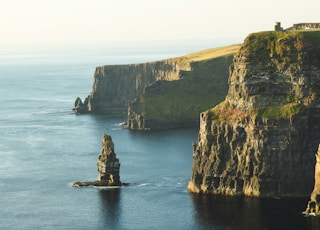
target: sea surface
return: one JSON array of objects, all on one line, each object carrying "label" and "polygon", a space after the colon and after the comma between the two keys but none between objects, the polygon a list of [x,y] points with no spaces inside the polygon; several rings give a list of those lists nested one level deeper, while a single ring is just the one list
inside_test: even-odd
[{"label": "sea surface", "polygon": [[[203,196],[189,193],[186,188],[191,175],[192,159],[192,142],[197,142],[198,128],[140,132],[127,130],[121,125],[125,120],[125,114],[103,115],[76,115],[71,110],[78,95],[83,99],[90,93],[93,82],[93,74],[96,66],[106,64],[134,63],[157,60],[182,54],[178,52],[156,50],[145,54],[139,51],[117,54],[82,55],[62,54],[53,55],[35,54],[0,54],[0,229],[227,229],[320,229],[320,219],[315,217],[306,217],[302,215],[309,198],[285,199],[262,199],[233,197]],[[115,151],[121,163],[120,174],[122,182],[130,183],[128,187],[114,188],[72,188],[72,183],[78,181],[92,181],[97,179],[97,163],[103,132],[111,135],[115,145]]]}]

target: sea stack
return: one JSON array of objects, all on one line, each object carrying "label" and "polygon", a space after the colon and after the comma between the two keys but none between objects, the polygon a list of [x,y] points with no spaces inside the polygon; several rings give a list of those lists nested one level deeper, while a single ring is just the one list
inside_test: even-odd
[{"label": "sea stack", "polygon": [[108,134],[103,134],[102,139],[102,148],[98,158],[97,166],[98,170],[98,179],[97,181],[89,182],[74,182],[73,187],[99,186],[121,186],[122,184],[120,180],[120,174],[119,176],[120,168],[120,163],[114,151],[114,144],[112,140],[111,136],[107,135]]},{"label": "sea stack", "polygon": [[316,155],[315,175],[315,182],[313,191],[311,195],[311,199],[308,203],[307,208],[305,212],[305,214],[314,214],[320,216],[320,144]]},{"label": "sea stack", "polygon": [[120,163],[116,156],[115,152],[114,151],[114,144],[112,140],[111,136],[107,135],[108,134],[103,134],[102,141],[102,149],[99,155],[99,159],[97,164],[98,170],[98,181],[104,182],[105,183],[110,186],[117,186],[121,185],[119,173],[120,167]]}]

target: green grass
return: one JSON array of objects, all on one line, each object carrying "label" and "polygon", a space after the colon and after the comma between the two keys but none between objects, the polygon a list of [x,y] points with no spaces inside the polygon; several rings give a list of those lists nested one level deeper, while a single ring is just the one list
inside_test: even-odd
[{"label": "green grass", "polygon": [[252,114],[259,118],[270,119],[274,119],[278,120],[280,119],[291,118],[295,115],[299,114],[302,110],[303,109],[303,105],[294,102],[281,106],[259,107],[253,108],[251,112],[252,112]]},{"label": "green grass", "polygon": [[240,44],[237,44],[233,45],[216,48],[213,48],[200,51],[188,54],[183,57],[185,57],[189,59],[190,61],[194,62],[206,60],[234,54],[240,49],[241,45]]},{"label": "green grass", "polygon": [[294,70],[298,70],[302,62],[315,63],[315,60],[320,59],[319,55],[320,49],[320,31],[270,31],[266,32],[253,33],[248,36],[239,52],[245,53],[249,57],[254,57],[258,54],[260,58],[251,59],[251,64],[257,66],[257,68],[264,68],[267,66],[276,68],[275,71],[280,71],[287,68]]},{"label": "green grass", "polygon": [[[239,46],[235,45],[236,46],[228,46],[227,48],[211,49],[190,54],[188,60],[199,60],[190,63],[191,71],[181,71],[182,80],[158,83],[154,86],[148,87],[139,102],[137,112],[143,114],[147,119],[166,120],[175,121],[187,119],[198,119],[201,112],[207,110],[222,101],[223,101],[227,93],[228,87],[229,66],[232,62],[233,56]],[[218,54],[223,56],[217,56]]]},{"label": "green grass", "polygon": [[[180,82],[171,82],[166,89],[164,94],[159,94],[152,96],[145,95],[143,98],[143,103],[140,103],[140,111],[143,110],[147,118],[162,120],[171,120],[190,119],[199,117],[199,112],[206,110],[214,105],[218,103],[223,99],[225,95],[217,95],[218,89],[214,89],[210,91],[204,87],[205,82],[197,81],[199,82],[184,81],[180,80]],[[186,85],[190,85],[187,89]]]}]

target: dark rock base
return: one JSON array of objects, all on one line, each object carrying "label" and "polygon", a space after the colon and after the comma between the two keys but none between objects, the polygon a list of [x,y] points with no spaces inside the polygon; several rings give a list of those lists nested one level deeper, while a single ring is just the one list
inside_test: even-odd
[{"label": "dark rock base", "polygon": [[95,181],[91,182],[77,182],[73,183],[72,187],[77,187],[75,188],[82,187],[87,187],[94,186],[98,187],[107,186],[112,187],[127,186],[130,184],[128,183],[112,184],[108,183],[108,181]]}]

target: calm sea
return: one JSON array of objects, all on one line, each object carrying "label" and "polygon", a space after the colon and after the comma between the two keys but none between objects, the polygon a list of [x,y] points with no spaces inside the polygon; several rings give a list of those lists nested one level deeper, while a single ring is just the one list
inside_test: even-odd
[{"label": "calm sea", "polygon": [[[0,229],[320,229],[320,219],[313,217],[305,217],[300,213],[305,209],[308,199],[263,199],[201,196],[188,193],[186,189],[191,174],[192,158],[192,143],[197,141],[197,129],[183,129],[160,131],[137,132],[125,129],[120,125],[125,119],[125,114],[111,115],[74,115],[71,110],[76,96],[83,98],[91,91],[94,69],[96,65],[138,62],[166,58],[168,53],[160,53],[156,55],[136,53],[109,56],[41,55],[1,54],[0,59],[0,177]],[[97,179],[96,163],[101,147],[101,139],[103,132],[111,135],[115,144],[115,151],[121,163],[121,181],[131,184],[127,187],[109,189],[89,188],[72,188],[71,184],[76,181],[88,181]]]}]

